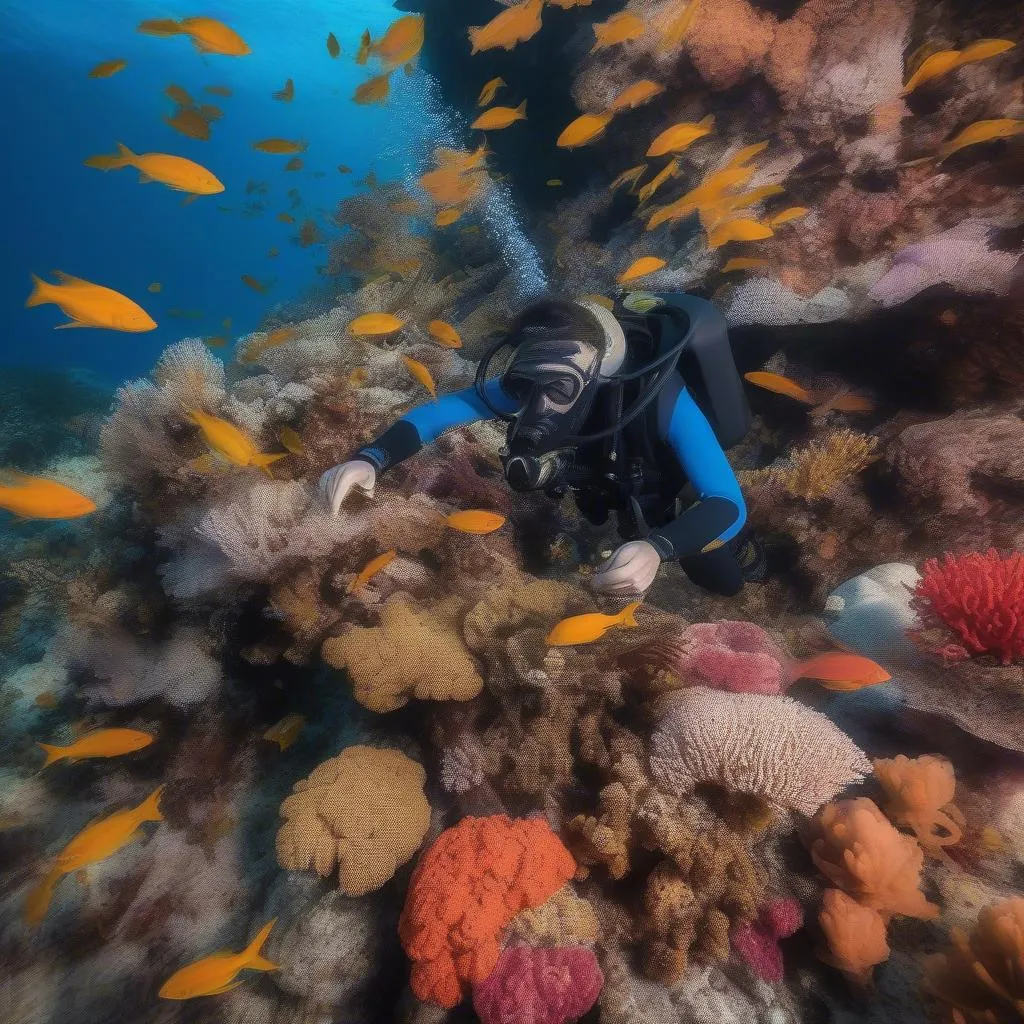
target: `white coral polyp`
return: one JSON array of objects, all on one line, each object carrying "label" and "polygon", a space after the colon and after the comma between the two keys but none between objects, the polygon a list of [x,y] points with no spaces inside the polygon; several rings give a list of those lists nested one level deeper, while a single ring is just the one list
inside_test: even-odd
[{"label": "white coral polyp", "polygon": [[673,694],[668,709],[652,736],[650,762],[652,774],[662,786],[681,797],[702,783],[714,783],[733,791],[753,794],[809,816],[851,784],[861,781],[871,770],[870,760],[829,718],[787,697],[725,692],[695,687]]}]

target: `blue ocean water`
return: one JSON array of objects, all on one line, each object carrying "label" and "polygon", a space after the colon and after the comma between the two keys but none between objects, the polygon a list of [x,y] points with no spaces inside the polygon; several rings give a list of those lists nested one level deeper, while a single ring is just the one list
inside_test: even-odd
[{"label": "blue ocean water", "polygon": [[[253,330],[279,304],[293,302],[324,281],[315,268],[327,262],[325,245],[300,248],[295,241],[300,221],[311,216],[327,241],[340,230],[327,219],[371,168],[382,178],[408,176],[415,142],[432,132],[430,83],[425,73],[392,75],[392,99],[386,106],[355,105],[352,92],[377,69],[354,64],[362,30],[377,36],[400,15],[387,0],[214,0],[197,9],[193,3],[143,3],[127,0],[5,0],[0,34],[0,88],[9,100],[0,109],[0,135],[7,155],[0,162],[0,215],[5,243],[0,278],[0,365],[84,369],[112,384],[146,373],[164,347],[182,337],[224,335],[224,318],[231,318],[230,337]],[[54,268],[121,291],[144,307],[160,326],[147,334],[127,334],[95,329],[53,330],[66,319],[54,305],[25,309],[32,273],[48,278]],[[207,166],[226,185],[225,193],[182,205],[183,194],[154,183],[141,185],[134,169],[103,172],[83,166],[89,155],[114,152],[119,141],[138,153],[156,151],[181,155]],[[142,20],[201,14],[223,20],[244,38],[253,52],[241,58],[200,54],[185,35],[161,39],[136,31]],[[176,108],[164,91],[171,82],[224,111],[207,142],[188,138],[163,122]],[[308,142],[302,171],[285,172],[287,158],[254,151],[251,142],[273,135]],[[125,70],[105,80],[87,77],[94,65],[114,58],[128,61]],[[295,100],[283,104],[271,96],[293,78]],[[329,31],[337,35],[343,54],[333,60],[325,47]],[[273,286],[260,295],[241,281],[243,273]],[[248,181],[268,182],[267,195],[245,194]],[[234,95],[224,98],[203,91],[209,85],[227,86]],[[268,208],[249,217],[241,212],[254,200]],[[287,191],[298,188],[302,206],[292,210]],[[295,226],[276,220],[284,210],[296,216]],[[201,314],[187,318],[171,316],[174,309]],[[146,289],[155,281],[163,287],[156,295]],[[338,164],[351,166],[352,174],[339,174]]]}]

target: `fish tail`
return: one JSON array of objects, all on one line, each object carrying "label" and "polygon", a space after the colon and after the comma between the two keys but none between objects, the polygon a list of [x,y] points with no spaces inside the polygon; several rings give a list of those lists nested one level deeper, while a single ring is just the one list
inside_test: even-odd
[{"label": "fish tail", "polygon": [[516,108],[516,112],[520,114],[525,118],[526,114],[527,101],[525,100]]},{"label": "fish tail", "polygon": [[89,157],[83,162],[86,166],[105,171],[122,168],[131,165],[137,155],[121,143],[117,142],[118,153],[106,155],[102,154]]},{"label": "fish tail", "polygon": [[715,118],[713,114],[710,114],[706,116],[698,123],[699,127],[706,129],[709,131],[713,129],[715,124]]},{"label": "fish tail", "polygon": [[638,625],[635,616],[635,612],[641,605],[641,601],[635,601],[627,605],[619,614],[619,621],[621,625],[628,627],[634,627]]},{"label": "fish tail", "polygon": [[142,821],[161,821],[165,820],[160,808],[159,804],[165,785],[161,785],[155,789],[137,809]]},{"label": "fish tail", "polygon": [[47,754],[47,759],[42,767],[45,768],[65,757],[67,748],[40,742],[36,744]]},{"label": "fish tail", "polygon": [[34,926],[39,925],[46,916],[50,907],[56,886],[63,874],[59,867],[53,867],[41,881],[30,891],[24,906],[24,917],[27,923]]},{"label": "fish tail", "polygon": [[252,460],[253,464],[257,466],[268,476],[273,478],[273,474],[269,471],[269,466],[279,460],[288,456],[289,452],[266,454],[258,454],[254,456]]},{"label": "fish tail", "polygon": [[245,966],[251,969],[267,971],[277,970],[280,965],[261,956],[261,949],[268,938],[273,927],[276,922],[276,917],[263,926],[243,953]]},{"label": "fish tail", "polygon": [[48,303],[52,301],[49,295],[50,284],[44,281],[34,274],[31,274],[33,289],[26,301],[25,306],[29,308]]}]

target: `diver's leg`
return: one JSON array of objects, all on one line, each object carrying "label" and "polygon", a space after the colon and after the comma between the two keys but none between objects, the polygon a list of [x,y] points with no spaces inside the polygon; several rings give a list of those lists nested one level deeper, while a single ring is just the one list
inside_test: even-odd
[{"label": "diver's leg", "polygon": [[687,577],[696,585],[707,591],[724,596],[734,596],[742,590],[745,580],[735,557],[727,544],[714,550],[682,558],[678,560]]}]

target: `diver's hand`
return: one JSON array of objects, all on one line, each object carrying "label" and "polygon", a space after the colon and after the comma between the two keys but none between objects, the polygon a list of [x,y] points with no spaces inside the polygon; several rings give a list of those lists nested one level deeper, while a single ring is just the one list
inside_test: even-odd
[{"label": "diver's hand", "polygon": [[339,465],[325,472],[319,480],[319,490],[324,502],[333,515],[337,516],[343,502],[354,486],[362,488],[372,497],[376,480],[376,467],[366,460],[356,459]]},{"label": "diver's hand", "polygon": [[628,542],[618,547],[606,561],[599,565],[591,579],[591,586],[602,593],[621,595],[642,593],[647,590],[655,578],[661,562],[661,556],[651,543],[642,540]]}]

